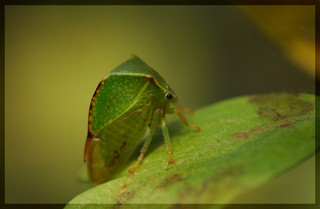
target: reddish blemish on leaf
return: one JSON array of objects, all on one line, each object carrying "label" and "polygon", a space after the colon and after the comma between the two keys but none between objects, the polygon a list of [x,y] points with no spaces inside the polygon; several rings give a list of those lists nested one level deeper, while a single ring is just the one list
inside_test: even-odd
[{"label": "reddish blemish on leaf", "polygon": [[250,103],[254,103],[258,104],[259,108],[257,112],[259,116],[264,118],[268,118],[275,121],[282,121],[290,117],[298,116],[303,115],[313,110],[314,107],[312,103],[305,101],[299,99],[300,94],[266,94],[264,95],[259,95],[252,97],[247,101]]},{"label": "reddish blemish on leaf", "polygon": [[262,118],[267,118],[275,122],[274,126],[269,126],[253,128],[248,131],[245,131],[238,133],[231,135],[238,140],[246,139],[252,134],[256,133],[260,133],[264,131],[270,130],[277,127],[288,127],[297,121],[293,119],[298,116],[303,115],[313,110],[314,107],[313,104],[299,99],[300,94],[266,94],[264,95],[259,95],[252,97],[247,101],[250,103],[255,103],[258,105],[257,114]]},{"label": "reddish blemish on leaf", "polygon": [[286,113],[290,112],[290,109],[284,109],[280,110],[277,110],[278,113]]},{"label": "reddish blemish on leaf", "polygon": [[155,188],[154,190],[161,188],[169,187],[169,186],[173,185],[173,184],[178,182],[182,182],[183,180],[178,173],[176,173],[171,176],[165,179],[156,187]]},{"label": "reddish blemish on leaf", "polygon": [[263,129],[259,127],[251,129],[250,130],[249,132],[252,133],[259,133],[263,131]]},{"label": "reddish blemish on leaf", "polygon": [[173,174],[169,180],[167,177],[166,181],[168,182],[173,181],[182,181],[183,179],[178,175],[180,174],[175,173],[177,174]]},{"label": "reddish blemish on leaf", "polygon": [[[232,166],[224,168],[220,168],[222,169],[215,174],[210,180],[202,181],[204,182],[195,188],[189,189],[187,188],[184,190],[182,195],[179,195],[179,200],[176,202],[186,202],[190,201],[190,197],[195,197],[195,199],[201,198],[203,193],[208,194],[210,194],[209,199],[210,197],[210,203],[215,202],[215,201],[220,199],[221,201],[221,198],[226,191],[229,191],[233,189],[235,183],[234,178],[236,181],[238,177],[242,175],[246,172],[245,167],[246,166],[240,165],[238,166]],[[207,182],[214,182],[214,184],[210,183]]]},{"label": "reddish blemish on leaf", "polygon": [[120,192],[121,197],[123,194],[124,196],[125,191],[126,193],[127,186],[125,183],[122,187],[121,185]]},{"label": "reddish blemish on leaf", "polygon": [[129,200],[134,197],[135,193],[135,190],[130,190],[132,191],[123,192],[125,193],[121,194],[120,199],[116,201],[117,205],[120,206],[125,203]]},{"label": "reddish blemish on leaf", "polygon": [[263,129],[267,130],[271,130],[272,128],[272,126],[268,125],[263,127],[265,128]]},{"label": "reddish blemish on leaf", "polygon": [[264,127],[259,127],[253,128],[248,131],[245,131],[241,133],[237,133],[233,134],[233,137],[237,139],[238,140],[244,139],[249,137],[252,135],[250,134],[255,134],[260,133],[264,131],[272,129],[272,127],[270,126],[266,126]]},{"label": "reddish blemish on leaf", "polygon": [[241,134],[237,133],[232,136],[239,140],[246,138],[247,138],[251,135],[247,132],[245,132]]},{"label": "reddish blemish on leaf", "polygon": [[283,124],[279,127],[286,127],[290,126],[290,124]]},{"label": "reddish blemish on leaf", "polygon": [[181,192],[177,195],[179,195],[179,198],[183,198],[185,195],[185,193],[183,192]]}]

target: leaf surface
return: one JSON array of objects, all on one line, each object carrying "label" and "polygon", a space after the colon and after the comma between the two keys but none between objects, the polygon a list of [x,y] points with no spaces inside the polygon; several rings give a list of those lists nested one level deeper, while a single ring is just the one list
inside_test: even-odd
[{"label": "leaf surface", "polygon": [[[66,208],[118,208],[127,204],[165,204],[158,207],[171,208],[173,204],[200,204],[227,203],[236,195],[249,188],[256,187],[312,155],[315,151],[315,96],[303,94],[299,95],[283,93],[239,97],[223,101],[198,110],[194,114],[188,117],[188,122],[201,126],[201,131],[197,132],[193,129],[183,125],[182,121],[176,120],[168,125],[173,147],[175,164],[168,166],[168,154],[160,132],[155,135],[142,164],[136,169],[133,175],[128,173],[128,168],[136,159],[138,151],[133,157],[126,167],[115,179],[97,186],[79,195],[69,202]],[[218,208],[223,205],[212,205],[212,207]]]}]

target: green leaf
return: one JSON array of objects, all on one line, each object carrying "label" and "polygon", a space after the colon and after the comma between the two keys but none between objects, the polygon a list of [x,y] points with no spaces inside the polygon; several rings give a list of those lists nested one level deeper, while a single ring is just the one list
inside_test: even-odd
[{"label": "green leaf", "polygon": [[[181,121],[177,120],[169,124],[169,129],[173,146],[175,164],[168,166],[168,154],[160,132],[156,134],[142,163],[135,171],[133,175],[127,172],[130,164],[134,162],[134,158],[129,162],[127,167],[115,179],[97,186],[75,197],[65,208],[84,208],[85,203],[87,208],[117,208],[120,204],[141,203],[150,203],[154,204],[167,203],[160,208],[171,208],[170,204],[207,203],[227,203],[233,197],[245,189],[255,187],[261,184],[312,155],[315,151],[315,96],[303,94],[299,95],[281,93],[239,97],[223,101],[196,111],[193,116],[188,116],[189,122],[201,126],[201,131],[197,132],[193,129],[183,125]],[[93,205],[95,204],[108,204],[106,205]],[[221,207],[220,204],[213,207]]]}]

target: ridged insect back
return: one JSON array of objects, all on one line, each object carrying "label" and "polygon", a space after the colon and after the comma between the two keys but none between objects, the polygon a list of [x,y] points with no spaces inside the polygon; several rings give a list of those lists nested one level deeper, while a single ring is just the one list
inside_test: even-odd
[{"label": "ridged insect back", "polygon": [[144,62],[139,58],[139,57],[135,56],[134,57],[130,59],[123,63],[111,72],[111,74],[124,75],[138,76],[148,78],[153,77],[154,81],[155,84],[163,91],[169,88],[171,91],[171,89],[162,77],[154,70]]}]

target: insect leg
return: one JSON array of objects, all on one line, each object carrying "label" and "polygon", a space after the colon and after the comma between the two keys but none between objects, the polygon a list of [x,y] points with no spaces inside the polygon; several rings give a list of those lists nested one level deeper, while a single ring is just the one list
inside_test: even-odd
[{"label": "insect leg", "polygon": [[162,110],[161,109],[157,109],[154,113],[153,116],[150,129],[149,135],[144,144],[140,152],[140,154],[137,161],[130,167],[129,172],[132,173],[133,173],[133,170],[140,164],[143,159],[143,157],[146,152],[151,141],[152,137],[154,133],[155,128],[156,130],[156,125],[158,124],[160,119],[160,115],[162,114]]},{"label": "insect leg", "polygon": [[168,164],[173,164],[174,162],[172,158],[173,152],[172,153],[172,149],[169,133],[167,127],[167,123],[165,117],[162,117],[161,120],[161,127],[163,132],[163,136],[165,140],[167,147],[169,155],[169,159]]},{"label": "insect leg", "polygon": [[187,119],[186,119],[182,113],[182,111],[178,108],[170,108],[166,111],[169,113],[174,113],[181,119],[184,124],[190,127],[196,128],[197,130],[198,133],[200,131],[200,127],[196,125],[188,123]]},{"label": "insect leg", "polygon": [[180,112],[182,113],[186,113],[192,115],[193,114],[193,110],[190,108],[183,108],[177,104],[174,104],[175,108],[176,109]]}]

